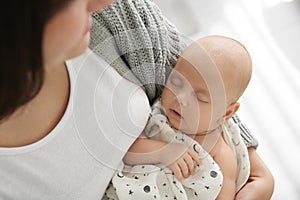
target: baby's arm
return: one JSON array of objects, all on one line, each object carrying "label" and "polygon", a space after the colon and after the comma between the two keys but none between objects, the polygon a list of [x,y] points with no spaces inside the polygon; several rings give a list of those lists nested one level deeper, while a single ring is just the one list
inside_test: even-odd
[{"label": "baby's arm", "polygon": [[145,138],[140,137],[134,142],[128,151],[123,159],[125,163],[129,165],[148,164],[161,164],[165,166],[169,167],[179,181],[181,181],[185,178],[194,173],[195,163],[200,166],[201,162],[199,155],[193,149],[186,146],[182,144],[172,143],[167,143],[162,141]]},{"label": "baby's arm", "polygon": [[236,196],[236,200],[267,200],[271,199],[274,189],[274,179],[271,173],[258,154],[254,148],[248,148],[250,163],[250,176],[247,183],[244,186],[238,193]]},{"label": "baby's arm", "polygon": [[168,143],[161,141],[157,140],[153,140],[146,138],[142,137],[138,137],[135,141],[131,146],[128,151],[125,155],[123,159],[124,163],[129,165],[150,164],[158,164],[160,163],[160,159],[159,150],[160,150]]},{"label": "baby's arm", "polygon": [[236,172],[237,168],[236,159],[230,147],[227,145],[222,137],[219,137],[219,138],[216,144],[213,149],[210,153],[214,160],[216,161],[220,168],[222,172],[223,176],[223,181],[222,188],[217,198],[219,200],[232,200],[235,198],[236,188]]}]

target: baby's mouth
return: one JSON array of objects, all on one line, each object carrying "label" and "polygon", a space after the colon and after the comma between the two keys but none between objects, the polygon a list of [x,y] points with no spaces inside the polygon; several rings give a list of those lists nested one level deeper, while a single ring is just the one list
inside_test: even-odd
[{"label": "baby's mouth", "polygon": [[177,120],[181,120],[182,118],[181,114],[175,110],[174,109],[170,109],[170,113],[171,117]]}]

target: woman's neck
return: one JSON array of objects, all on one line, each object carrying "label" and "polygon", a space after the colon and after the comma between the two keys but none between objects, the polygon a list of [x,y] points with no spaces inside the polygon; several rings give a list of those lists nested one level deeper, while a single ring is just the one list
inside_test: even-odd
[{"label": "woman's neck", "polygon": [[58,66],[45,69],[45,76],[44,83],[38,95],[29,102],[22,106],[5,121],[0,124],[0,147],[15,147],[27,145],[36,142],[48,134],[57,124],[63,115],[67,106],[70,88],[69,87],[69,79],[67,70],[65,64]]}]

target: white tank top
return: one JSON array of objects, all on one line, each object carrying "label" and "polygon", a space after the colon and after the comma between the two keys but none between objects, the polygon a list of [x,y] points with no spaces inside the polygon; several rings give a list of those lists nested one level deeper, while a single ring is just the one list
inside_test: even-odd
[{"label": "white tank top", "polygon": [[101,198],[115,170],[119,165],[125,153],[136,138],[142,131],[148,119],[150,108],[146,94],[141,88],[121,77],[115,70],[88,49],[83,56],[67,61],[67,65],[70,79],[71,91],[67,108],[61,120],[53,130],[45,137],[37,142],[30,145],[14,148],[0,148],[0,200],[11,200],[26,199],[35,200],[65,200],[69,199],[76,200],[92,200]]}]

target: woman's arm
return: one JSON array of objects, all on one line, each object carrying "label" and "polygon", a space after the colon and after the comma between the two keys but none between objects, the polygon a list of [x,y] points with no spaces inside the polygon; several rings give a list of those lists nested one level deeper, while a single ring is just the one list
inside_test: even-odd
[{"label": "woman's arm", "polygon": [[232,118],[234,122],[238,125],[241,131],[241,135],[245,143],[248,148],[249,157],[250,161],[250,176],[247,183],[244,186],[236,195],[236,200],[269,200],[273,194],[274,188],[274,179],[271,173],[268,168],[263,161],[259,156],[255,149],[257,148],[258,144],[256,138],[252,135],[250,131],[241,121],[237,115],[233,115]]},{"label": "woman's arm", "polygon": [[236,196],[235,200],[267,200],[271,199],[274,189],[274,179],[271,173],[267,167],[254,148],[248,148],[250,163],[250,176],[247,183],[244,186],[238,193]]}]

